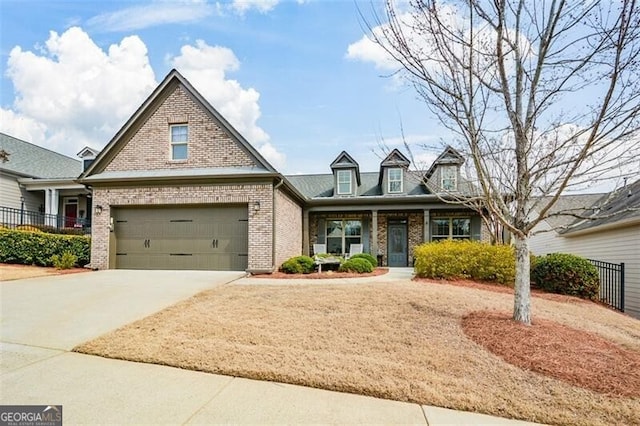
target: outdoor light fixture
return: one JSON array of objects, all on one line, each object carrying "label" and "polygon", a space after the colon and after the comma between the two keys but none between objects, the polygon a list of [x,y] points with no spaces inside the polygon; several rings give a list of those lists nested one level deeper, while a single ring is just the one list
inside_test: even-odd
[{"label": "outdoor light fixture", "polygon": [[100,215],[102,213],[103,207],[100,205],[96,205],[94,211],[96,215]]},{"label": "outdoor light fixture", "polygon": [[254,204],[254,211],[259,211],[260,209],[260,201],[255,201]]}]

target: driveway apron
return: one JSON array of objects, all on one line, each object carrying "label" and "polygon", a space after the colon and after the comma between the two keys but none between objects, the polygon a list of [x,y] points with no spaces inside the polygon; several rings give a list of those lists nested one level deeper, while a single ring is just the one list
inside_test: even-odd
[{"label": "driveway apron", "polygon": [[149,315],[200,292],[235,280],[245,275],[241,272],[108,270],[95,272],[33,278],[0,283],[0,338],[1,342],[35,346],[52,349],[69,350],[79,344]]}]

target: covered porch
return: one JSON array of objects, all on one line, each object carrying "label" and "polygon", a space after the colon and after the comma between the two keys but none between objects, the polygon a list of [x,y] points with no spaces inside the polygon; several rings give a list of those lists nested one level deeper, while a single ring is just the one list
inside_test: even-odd
[{"label": "covered porch", "polygon": [[380,266],[405,267],[413,265],[413,248],[421,243],[446,239],[466,239],[479,240],[483,239],[483,229],[481,217],[471,210],[449,206],[436,205],[416,207],[386,206],[357,207],[341,209],[314,207],[303,210],[303,254],[313,255],[313,244],[325,244],[328,253],[343,255],[349,251],[350,244],[363,244],[363,251],[377,257]]}]

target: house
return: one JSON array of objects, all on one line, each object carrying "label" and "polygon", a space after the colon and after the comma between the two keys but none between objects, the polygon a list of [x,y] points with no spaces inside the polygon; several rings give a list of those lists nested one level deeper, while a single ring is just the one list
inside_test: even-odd
[{"label": "house", "polygon": [[[324,242],[330,252],[346,253],[351,243],[362,243],[366,251],[381,256],[388,266],[407,266],[412,264],[411,247],[423,242],[446,238],[483,238],[484,234],[479,216],[470,210],[443,202],[423,184],[423,179],[410,170],[409,160],[398,150],[393,150],[381,163],[378,172],[361,172],[357,161],[344,151],[327,167],[331,172],[323,175],[284,176],[275,170],[197,91],[180,73],[173,69],[81,175],[78,181],[93,190],[93,217],[91,267],[100,268],[246,270],[254,273],[271,272],[288,258],[302,253],[309,254],[313,243]],[[428,179],[442,190],[456,191],[465,187],[459,170],[463,160],[452,148],[447,148],[434,164]]]},{"label": "house", "polygon": [[[43,225],[61,228],[88,228],[90,224],[91,199],[90,192],[85,186],[74,181],[82,173],[83,162],[2,133],[0,133],[0,149],[4,154],[4,158],[0,163],[0,224],[5,226],[28,225]],[[89,148],[85,148],[81,153],[88,158],[97,153]]]},{"label": "house", "polygon": [[[308,254],[315,243],[326,244],[327,252],[340,254],[348,252],[350,244],[362,243],[365,251],[379,257],[385,266],[412,266],[413,260],[412,248],[426,241],[434,241],[442,239],[488,239],[487,231],[483,229],[481,217],[477,213],[462,206],[444,203],[440,198],[448,191],[457,191],[465,186],[459,170],[464,160],[453,148],[447,147],[434,163],[425,176],[421,172],[409,170],[410,160],[395,148],[381,162],[378,172],[360,172],[358,164],[351,155],[343,151],[330,165],[331,174],[286,176],[296,189],[304,195],[303,214],[303,252]],[[443,194],[433,193],[429,188],[439,188]]]},{"label": "house", "polygon": [[625,281],[624,302],[625,312],[640,319],[640,180],[635,182],[609,194],[594,194],[561,196],[550,212],[571,211],[579,215],[593,215],[595,219],[576,219],[570,216],[553,216],[540,223],[534,231],[538,233],[530,238],[530,249],[536,256],[556,252],[571,253],[590,259],[619,264],[625,262]]}]

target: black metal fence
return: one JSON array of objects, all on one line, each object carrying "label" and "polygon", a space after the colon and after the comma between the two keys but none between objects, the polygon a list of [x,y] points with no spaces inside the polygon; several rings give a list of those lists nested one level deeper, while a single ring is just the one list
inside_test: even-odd
[{"label": "black metal fence", "polygon": [[58,229],[68,229],[70,228],[83,230],[85,232],[90,232],[91,223],[90,219],[69,217],[58,215],[42,213],[28,210],[5,207],[0,207],[0,225],[9,228],[15,228],[28,225],[39,227],[48,227]]},{"label": "black metal fence", "polygon": [[624,312],[624,301],[625,297],[624,290],[625,264],[623,263],[618,264],[590,259],[588,259],[592,264],[598,268],[600,279],[600,301],[620,311]]}]

